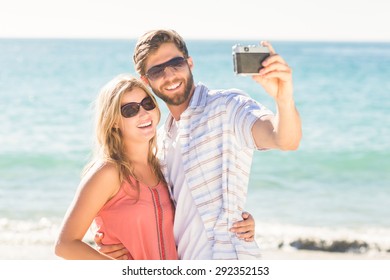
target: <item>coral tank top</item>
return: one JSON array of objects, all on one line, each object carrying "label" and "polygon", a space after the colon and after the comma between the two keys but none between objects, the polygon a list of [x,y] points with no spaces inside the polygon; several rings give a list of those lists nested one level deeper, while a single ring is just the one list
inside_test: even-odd
[{"label": "coral tank top", "polygon": [[[103,244],[117,244],[122,243],[129,251],[128,258],[136,260],[170,260],[178,258],[173,232],[174,208],[166,185],[160,182],[156,187],[149,187],[139,182],[140,191],[139,198],[137,202],[137,191],[133,189],[128,182],[124,182],[116,195],[104,205],[95,219],[95,223],[98,231],[104,234],[102,241]],[[132,182],[136,180],[131,178]]]}]

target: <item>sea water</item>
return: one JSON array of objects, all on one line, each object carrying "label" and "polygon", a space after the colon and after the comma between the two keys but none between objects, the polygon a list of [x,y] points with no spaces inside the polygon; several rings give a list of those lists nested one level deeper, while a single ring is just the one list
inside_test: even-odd
[{"label": "sea water", "polygon": [[[390,43],[288,42],[271,42],[293,70],[295,100],[302,120],[303,138],[298,151],[286,152],[274,150],[255,152],[252,167],[246,209],[256,218],[256,238],[262,248],[286,250],[300,248],[334,251],[385,252],[390,250],[390,65]],[[93,134],[91,104],[102,86],[119,73],[135,73],[131,57],[136,40],[0,39],[0,244],[52,244],[64,214],[72,199],[80,179],[81,170],[90,158]],[[275,112],[275,103],[250,77],[234,76],[231,49],[233,44],[255,44],[255,41],[188,41],[189,52],[195,62],[193,71],[195,82],[202,82],[210,88],[239,88]],[[160,102],[164,119],[167,114],[167,108]]]}]

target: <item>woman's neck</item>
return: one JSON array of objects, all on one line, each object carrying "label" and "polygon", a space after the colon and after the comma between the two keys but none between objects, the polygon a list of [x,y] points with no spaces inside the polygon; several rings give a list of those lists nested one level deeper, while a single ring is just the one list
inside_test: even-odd
[{"label": "woman's neck", "polygon": [[125,143],[125,152],[129,160],[134,164],[144,164],[144,165],[148,164],[149,144],[150,143],[145,143],[134,144],[134,142],[130,145],[126,145]]}]

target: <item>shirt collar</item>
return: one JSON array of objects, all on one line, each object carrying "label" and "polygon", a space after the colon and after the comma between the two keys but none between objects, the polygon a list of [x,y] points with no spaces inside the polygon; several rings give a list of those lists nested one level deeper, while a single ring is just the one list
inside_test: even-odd
[{"label": "shirt collar", "polygon": [[206,104],[206,95],[208,91],[208,88],[203,84],[199,82],[196,86],[195,89],[194,93],[191,99],[189,106],[189,108],[194,109],[201,107],[204,107]]},{"label": "shirt collar", "polygon": [[[207,95],[208,89],[205,85],[199,82],[196,86],[192,97],[191,98],[188,108],[182,113],[182,115],[190,113],[197,109],[203,109],[204,106],[206,106]],[[165,122],[164,128],[169,137],[170,135],[170,129],[173,123],[174,123],[174,119],[170,112]]]}]

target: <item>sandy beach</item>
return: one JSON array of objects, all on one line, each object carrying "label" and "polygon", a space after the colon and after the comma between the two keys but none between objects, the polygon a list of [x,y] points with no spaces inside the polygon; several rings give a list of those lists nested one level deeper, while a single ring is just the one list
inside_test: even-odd
[{"label": "sandy beach", "polygon": [[[302,250],[292,250],[288,251],[284,250],[267,250],[263,252],[263,259],[266,260],[390,260],[390,253],[377,253],[379,252],[371,253],[370,252],[361,254],[353,253],[334,253],[318,251]],[[0,244],[0,260],[59,260],[60,258],[55,255],[53,251],[53,247],[48,245],[8,245]]]}]

